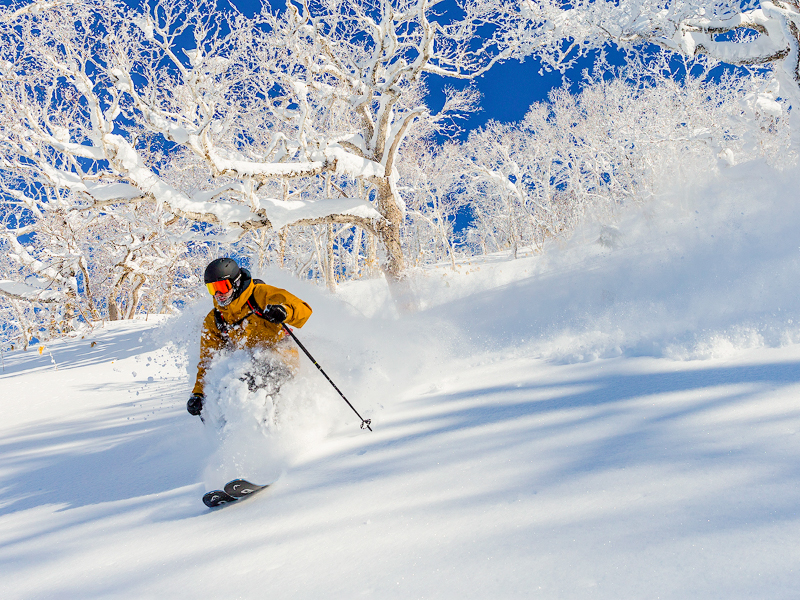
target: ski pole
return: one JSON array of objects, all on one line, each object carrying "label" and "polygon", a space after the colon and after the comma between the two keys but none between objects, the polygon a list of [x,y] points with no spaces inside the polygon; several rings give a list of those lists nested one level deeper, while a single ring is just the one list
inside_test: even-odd
[{"label": "ski pole", "polygon": [[349,406],[361,421],[361,429],[366,428],[372,432],[370,419],[365,420],[358,412],[330,378],[309,352],[294,334],[285,323],[282,324],[283,328],[292,338],[306,355],[323,375]]}]

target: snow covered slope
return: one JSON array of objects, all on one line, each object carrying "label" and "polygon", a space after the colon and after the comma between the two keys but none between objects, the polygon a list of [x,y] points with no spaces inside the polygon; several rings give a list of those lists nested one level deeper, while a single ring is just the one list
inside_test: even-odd
[{"label": "snow covered slope", "polygon": [[[416,283],[426,309],[412,316],[393,317],[380,288],[372,283],[344,286],[339,298],[271,272],[266,277],[308,299],[316,313],[298,334],[360,411],[373,420],[374,433],[358,430],[358,421],[307,361],[264,427],[248,412],[259,398],[234,385],[231,397],[241,401],[241,418],[228,417],[237,437],[220,437],[184,411],[196,355],[197,324],[207,304],[169,321],[111,323],[87,337],[48,344],[45,351],[7,354],[0,382],[0,569],[5,598],[133,598],[194,597],[259,598],[796,598],[799,578],[800,345],[796,344],[800,310],[794,287],[800,273],[794,177],[749,164],[700,195],[680,195],[650,212],[625,214],[617,230],[587,229],[565,248],[553,249],[543,258],[465,265],[460,273],[420,273]],[[203,492],[238,474],[275,484],[253,498],[214,512],[199,503]],[[237,381],[235,357],[217,366],[215,382]]]}]

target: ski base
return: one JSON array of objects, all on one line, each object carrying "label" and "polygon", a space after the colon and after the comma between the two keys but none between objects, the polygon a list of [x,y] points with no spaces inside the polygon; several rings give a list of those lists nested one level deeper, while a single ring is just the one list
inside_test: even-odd
[{"label": "ski base", "polygon": [[223,490],[216,490],[208,492],[203,496],[203,502],[207,507],[212,508],[235,502],[240,499],[246,497],[266,488],[270,484],[264,485],[260,485],[254,484],[244,479],[234,479],[226,484]]}]

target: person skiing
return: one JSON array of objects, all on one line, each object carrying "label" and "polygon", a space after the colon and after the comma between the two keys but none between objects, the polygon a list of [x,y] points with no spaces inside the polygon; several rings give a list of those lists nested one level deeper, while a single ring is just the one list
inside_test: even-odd
[{"label": "person skiing", "polygon": [[[200,360],[198,364],[196,381],[187,405],[188,413],[200,417],[205,402],[204,381],[207,369],[211,360],[217,352],[223,349],[274,350],[280,354],[283,339],[287,334],[283,327],[284,323],[298,328],[303,326],[313,312],[307,303],[285,290],[271,286],[259,280],[253,280],[248,270],[241,267],[232,258],[218,258],[208,265],[204,274],[204,280],[215,306],[205,317],[200,342]],[[258,365],[254,365],[256,373],[247,374],[245,380],[252,392],[264,380],[258,373]],[[279,378],[286,378],[291,369],[285,364],[281,373],[272,374]],[[274,364],[264,363],[268,370],[274,370]],[[270,372],[263,372],[264,377],[270,377]]]}]

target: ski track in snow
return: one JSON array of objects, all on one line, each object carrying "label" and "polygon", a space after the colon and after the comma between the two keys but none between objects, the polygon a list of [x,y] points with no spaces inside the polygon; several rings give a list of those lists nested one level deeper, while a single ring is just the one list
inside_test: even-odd
[{"label": "ski track in snow", "polygon": [[[226,445],[184,410],[196,359],[197,323],[209,306],[198,306],[167,322],[112,322],[82,339],[64,339],[30,351],[7,354],[0,382],[0,569],[4,598],[147,598],[212,596],[246,598],[795,598],[797,594],[800,481],[800,345],[793,343],[800,305],[790,292],[798,278],[797,241],[787,236],[800,219],[784,208],[777,238],[757,211],[768,200],[762,186],[793,183],[756,165],[747,185],[733,178],[739,198],[721,183],[716,211],[700,224],[716,238],[697,237],[693,205],[683,206],[674,219],[659,214],[627,224],[627,245],[613,251],[579,242],[537,260],[474,264],[457,273],[422,275],[416,281],[427,310],[393,319],[377,284],[344,285],[339,298],[271,273],[270,281],[297,291],[316,311],[298,335],[364,416],[373,419],[374,434],[359,430],[358,420],[311,366],[305,363],[278,427]],[[202,493],[237,475],[256,480],[255,474],[277,480],[267,491],[211,512],[200,503]],[[762,275],[747,303],[725,295],[747,291],[746,276]],[[745,252],[735,252],[745,224],[755,224]],[[714,296],[723,310],[708,306]]]}]

